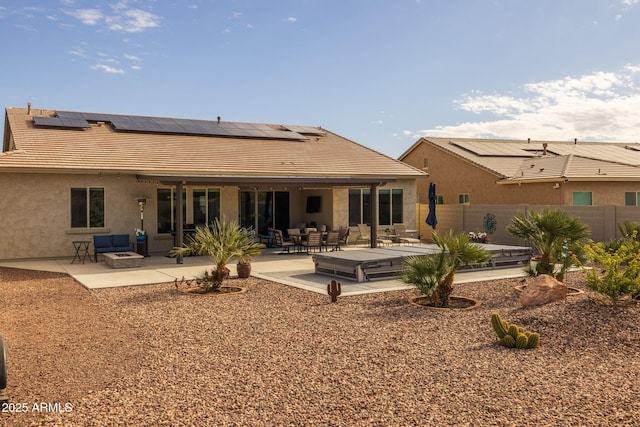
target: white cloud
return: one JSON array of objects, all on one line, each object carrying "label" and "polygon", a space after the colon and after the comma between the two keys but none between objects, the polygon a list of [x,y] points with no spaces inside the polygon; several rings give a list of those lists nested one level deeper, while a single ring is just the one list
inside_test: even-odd
[{"label": "white cloud", "polygon": [[92,69],[104,71],[105,73],[112,74],[124,74],[124,70],[119,68],[115,68],[110,66],[99,63],[100,64],[96,64],[91,67]]},{"label": "white cloud", "polygon": [[111,16],[105,18],[105,22],[110,30],[129,33],[140,33],[150,28],[159,27],[160,18],[152,13],[137,9],[132,9],[124,12],[124,14]]},{"label": "white cloud", "polygon": [[295,17],[289,17],[285,20],[288,22],[293,23],[297,21],[297,18]]},{"label": "white cloud", "polygon": [[72,11],[66,11],[67,14],[81,21],[83,24],[92,26],[104,23],[109,30],[113,31],[129,33],[139,33],[151,28],[159,27],[161,18],[153,13],[138,9],[129,9],[126,0],[111,6],[114,12],[111,16],[104,13],[99,9],[80,9]]},{"label": "white cloud", "polygon": [[625,5],[634,5],[640,3],[640,0],[624,0],[621,2]]},{"label": "white cloud", "polygon": [[132,64],[131,69],[136,70],[142,70],[143,68],[142,66],[138,65],[133,65]]},{"label": "white cloud", "polygon": [[103,13],[98,9],[79,9],[75,11],[66,12],[70,15],[76,18],[86,25],[97,25],[104,17]]},{"label": "white cloud", "polygon": [[577,138],[585,140],[618,141],[634,141],[640,139],[640,117],[637,113],[640,109],[640,65],[629,65],[616,72],[598,71],[578,77],[568,77],[558,80],[531,83],[524,85],[520,95],[500,94],[486,95],[480,92],[469,95],[455,103],[461,110],[495,117],[481,121],[442,126],[411,133],[415,139],[421,136],[514,138],[521,139],[571,140]]},{"label": "white cloud", "polygon": [[127,59],[135,62],[140,61],[142,60],[138,57],[133,55],[127,54],[122,55]]}]

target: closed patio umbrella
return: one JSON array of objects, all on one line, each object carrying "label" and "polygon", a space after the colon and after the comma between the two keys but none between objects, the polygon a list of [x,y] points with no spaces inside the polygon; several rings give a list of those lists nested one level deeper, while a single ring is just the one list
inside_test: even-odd
[{"label": "closed patio umbrella", "polygon": [[436,212],[436,186],[434,182],[430,182],[429,187],[428,197],[429,201],[429,212],[426,219],[426,223],[436,230],[437,221]]}]

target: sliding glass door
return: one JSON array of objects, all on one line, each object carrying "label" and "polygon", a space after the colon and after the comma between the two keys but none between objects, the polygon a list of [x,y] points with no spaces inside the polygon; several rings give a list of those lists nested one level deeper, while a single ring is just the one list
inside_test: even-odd
[{"label": "sliding glass door", "polygon": [[240,225],[247,228],[252,228],[256,230],[258,234],[267,234],[269,228],[285,230],[289,227],[290,218],[289,201],[289,193],[278,191],[241,191],[239,199]]}]

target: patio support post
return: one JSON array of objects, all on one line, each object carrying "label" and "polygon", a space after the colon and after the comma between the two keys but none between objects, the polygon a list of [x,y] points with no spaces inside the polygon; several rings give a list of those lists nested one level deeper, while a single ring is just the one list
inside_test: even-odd
[{"label": "patio support post", "polygon": [[370,187],[370,213],[371,223],[370,248],[377,248],[377,239],[378,231],[377,233],[378,223],[378,208],[377,185],[373,184]]},{"label": "patio support post", "polygon": [[[176,243],[177,247],[183,247],[183,225],[184,221],[183,214],[183,207],[184,203],[183,196],[183,182],[178,182],[176,186]],[[176,264],[183,264],[183,258],[180,254],[176,258]]]}]

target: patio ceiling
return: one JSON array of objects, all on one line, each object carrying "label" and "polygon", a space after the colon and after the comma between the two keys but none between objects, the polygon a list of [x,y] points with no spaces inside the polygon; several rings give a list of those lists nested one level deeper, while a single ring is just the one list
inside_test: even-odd
[{"label": "patio ceiling", "polygon": [[307,188],[318,187],[344,187],[381,186],[387,183],[397,181],[392,177],[373,177],[369,178],[357,177],[319,177],[297,176],[230,176],[208,175],[170,175],[140,174],[136,176],[139,182],[156,182],[165,185],[193,185],[206,183],[210,183],[241,186],[258,184],[281,185],[296,185],[303,186]]}]

